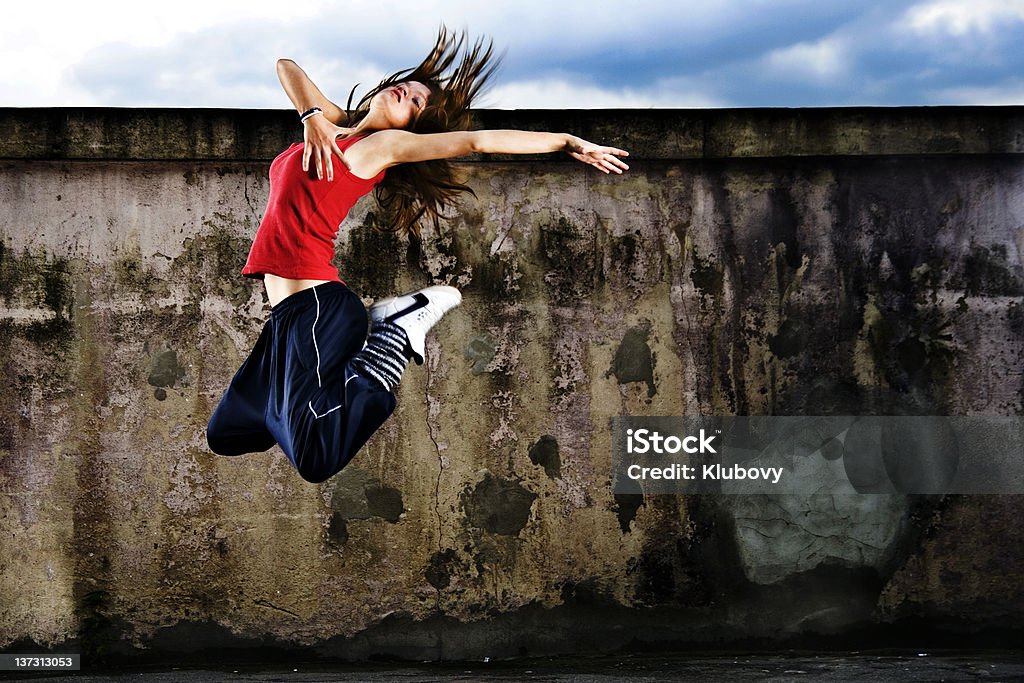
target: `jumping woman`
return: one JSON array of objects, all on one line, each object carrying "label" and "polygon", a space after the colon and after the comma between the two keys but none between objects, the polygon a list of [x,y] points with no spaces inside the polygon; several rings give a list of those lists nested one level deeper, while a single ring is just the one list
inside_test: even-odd
[{"label": "jumping woman", "polygon": [[436,286],[375,303],[367,314],[360,298],[344,284],[332,262],[336,231],[354,203],[372,189],[395,230],[419,236],[419,221],[427,216],[435,221],[467,186],[457,182],[448,159],[474,153],[532,154],[561,151],[606,173],[625,171],[624,150],[596,145],[569,134],[509,130],[469,131],[471,104],[495,69],[491,46],[478,41],[470,48],[463,37],[453,38],[442,28],[431,54],[418,67],[394,73],[365,95],[351,114],[326,98],[295,62],[279,59],[277,73],[304,126],[304,143],[294,143],[271,163],[269,201],[241,275],[263,280],[272,311],[252,351],[236,373],[209,421],[206,438],[213,453],[230,456],[267,450],[278,444],[305,481],[319,483],[338,473],[396,408],[395,390],[411,357],[422,365],[425,334],[445,313],[459,304],[462,296],[454,287]]}]

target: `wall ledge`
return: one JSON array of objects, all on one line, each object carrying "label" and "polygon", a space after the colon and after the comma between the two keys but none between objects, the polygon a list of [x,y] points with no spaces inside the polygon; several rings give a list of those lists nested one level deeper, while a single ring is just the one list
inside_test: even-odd
[{"label": "wall ledge", "polygon": [[[1024,153],[1024,106],[944,106],[932,107],[548,110],[477,110],[479,127],[569,131],[593,141],[626,148],[632,160],[665,160],[827,156],[984,155]],[[0,158],[30,160],[130,160],[269,161],[291,142],[301,141],[301,127],[291,110],[164,108],[79,108],[0,108]],[[475,155],[468,162],[553,160],[550,156]]]}]

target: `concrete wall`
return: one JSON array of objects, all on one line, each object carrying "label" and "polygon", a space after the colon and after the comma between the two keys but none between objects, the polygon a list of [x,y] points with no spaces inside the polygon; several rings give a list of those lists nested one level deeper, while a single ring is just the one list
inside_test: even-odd
[{"label": "concrete wall", "polygon": [[624,646],[892,642],[898,626],[911,642],[994,643],[1024,627],[1024,503],[1019,496],[613,496],[610,484],[610,417],[620,415],[751,414],[1022,414],[1024,397],[1024,108],[540,112],[482,112],[484,126],[565,130],[632,150],[630,173],[610,178],[565,157],[477,157],[462,164],[475,193],[448,224],[416,244],[375,233],[373,199],[362,200],[341,228],[336,261],[346,282],[366,300],[440,281],[462,287],[466,299],[428,343],[428,363],[405,373],[396,414],[341,474],[318,487],[301,481],[278,449],[232,459],[212,455],[205,446],[205,421],[269,315],[262,286],[239,275],[266,200],[268,162],[301,132],[288,111],[0,110],[0,650],[17,651],[36,645],[98,658],[118,654],[168,657],[228,647],[302,648],[309,656],[451,658],[611,650]]}]

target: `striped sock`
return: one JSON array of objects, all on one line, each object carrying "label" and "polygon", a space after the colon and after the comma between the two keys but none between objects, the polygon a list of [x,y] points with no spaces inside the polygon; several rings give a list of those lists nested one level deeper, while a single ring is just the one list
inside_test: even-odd
[{"label": "striped sock", "polygon": [[352,366],[362,374],[377,381],[388,391],[394,391],[398,384],[409,360],[405,352],[408,342],[404,330],[396,324],[382,321],[375,321],[363,349],[354,355],[351,360]]}]

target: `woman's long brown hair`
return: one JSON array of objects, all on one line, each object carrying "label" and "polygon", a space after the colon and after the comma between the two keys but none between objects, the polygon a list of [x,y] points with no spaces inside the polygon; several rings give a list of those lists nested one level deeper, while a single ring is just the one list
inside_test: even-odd
[{"label": "woman's long brown hair", "polygon": [[[468,130],[472,123],[470,108],[496,69],[500,59],[493,56],[493,41],[479,38],[471,45],[467,42],[465,33],[452,34],[442,25],[433,49],[419,66],[391,74],[359,100],[355,110],[350,109],[355,88],[347,99],[348,126],[355,126],[369,112],[369,102],[375,94],[399,82],[417,81],[427,86],[431,92],[426,107],[407,129],[417,133],[433,133]],[[388,169],[383,180],[376,186],[375,195],[387,218],[385,225],[395,232],[419,236],[421,219],[428,217],[436,226],[445,208],[450,207],[461,192],[475,193],[466,185],[457,181],[452,164],[447,160],[431,160],[420,162],[399,164]]]}]

